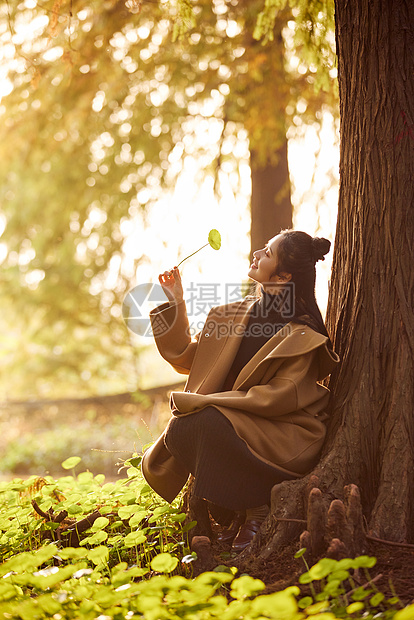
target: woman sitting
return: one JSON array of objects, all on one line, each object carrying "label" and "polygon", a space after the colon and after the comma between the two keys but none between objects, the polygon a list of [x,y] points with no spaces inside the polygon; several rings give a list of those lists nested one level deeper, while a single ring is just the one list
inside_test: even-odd
[{"label": "woman sitting", "polygon": [[159,281],[169,301],[150,312],[154,336],[160,353],[177,371],[189,375],[184,391],[171,393],[172,418],[162,435],[144,455],[142,463],[143,474],[149,485],[167,501],[172,502],[186,482],[191,472],[194,477],[193,494],[237,514],[237,519],[221,539],[233,542],[232,549],[238,553],[250,543],[269,511],[271,488],[282,481],[297,478],[309,472],[317,463],[325,436],[325,411],[330,391],[320,383],[332,370],[339,359],[333,351],[315,296],[315,265],[329,250],[331,242],[322,238],[313,238],[304,232],[287,230],[270,239],[264,248],[253,253],[254,260],[247,275],[260,286],[260,295],[211,309],[201,333],[191,339],[180,274],[177,267],[160,275]]}]

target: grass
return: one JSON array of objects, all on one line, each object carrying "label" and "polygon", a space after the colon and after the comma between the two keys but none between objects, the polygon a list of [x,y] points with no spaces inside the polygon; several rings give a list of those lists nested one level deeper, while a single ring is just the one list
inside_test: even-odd
[{"label": "grass", "polygon": [[[33,474],[44,476],[50,474],[58,477],[62,473],[61,462],[71,455],[80,455],[84,468],[95,474],[102,473],[109,477],[114,478],[118,477],[119,463],[126,459],[134,452],[141,452],[144,446],[155,439],[163,427],[169,414],[167,403],[162,406],[151,404],[149,408],[138,403],[131,407],[132,412],[102,411],[93,407],[83,410],[70,409],[61,411],[40,410],[31,415],[20,411],[11,416],[3,415],[2,425],[3,431],[0,441],[0,476],[5,480],[14,475],[28,475]],[[153,415],[155,405],[157,416]]]}]

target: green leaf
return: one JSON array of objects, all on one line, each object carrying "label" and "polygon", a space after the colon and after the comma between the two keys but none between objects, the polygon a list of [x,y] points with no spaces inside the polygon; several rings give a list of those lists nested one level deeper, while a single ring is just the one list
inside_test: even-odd
[{"label": "green leaf", "polygon": [[363,610],[364,608],[365,607],[363,602],[354,602],[347,606],[346,609],[347,613],[352,614]]},{"label": "green leaf", "polygon": [[82,545],[87,544],[91,545],[98,544],[105,541],[108,537],[108,533],[101,530],[100,530],[88,537],[81,542]]},{"label": "green leaf", "polygon": [[338,579],[329,579],[328,583],[325,586],[323,590],[323,594],[326,595],[325,598],[330,597],[334,597],[338,595],[339,593],[345,591],[341,587],[341,581]]},{"label": "green leaf", "polygon": [[254,599],[251,604],[251,609],[254,614],[272,618],[276,618],[286,620],[296,618],[298,609],[297,603],[293,596],[285,591],[278,592],[268,595],[261,595]]},{"label": "green leaf", "polygon": [[377,559],[374,557],[372,557],[364,555],[358,557],[353,560],[353,567],[356,568],[371,568],[376,565]]},{"label": "green leaf", "polygon": [[353,560],[349,558],[345,558],[343,559],[338,561],[337,566],[337,570],[346,570],[350,569],[354,567]]},{"label": "green leaf", "polygon": [[48,498],[42,502],[39,507],[40,507],[41,510],[45,512],[49,510],[52,506],[53,502],[52,502],[51,498]]},{"label": "green leaf", "polygon": [[371,594],[372,594],[372,590],[370,590],[366,589],[362,586],[358,588],[352,593],[351,598],[355,601],[360,601],[366,598]]},{"label": "green leaf", "polygon": [[187,515],[184,513],[178,513],[180,514],[171,515],[171,520],[174,522],[183,522],[186,518]]},{"label": "green leaf", "polygon": [[77,565],[72,564],[72,565],[65,566],[59,569],[56,567],[49,567],[48,569],[44,569],[35,574],[32,579],[32,584],[37,588],[44,589],[51,588],[55,586],[58,582],[64,581],[72,576],[75,571],[81,566]]},{"label": "green leaf", "polygon": [[87,555],[87,551],[85,549],[79,548],[68,547],[63,549],[59,550],[57,555],[63,560],[72,559],[76,560],[84,557]]},{"label": "green leaf", "polygon": [[161,553],[154,558],[151,562],[151,567],[154,571],[158,572],[167,573],[172,572],[176,567],[178,563],[178,559],[170,554],[168,553]]},{"label": "green leaf", "polygon": [[328,601],[324,600],[325,601],[318,602],[311,605],[306,609],[306,613],[310,615],[318,614],[325,611],[330,606]]},{"label": "green leaf", "polygon": [[297,559],[301,557],[306,553],[307,549],[305,548],[301,548],[301,549],[297,551],[294,555],[294,558]]},{"label": "green leaf", "polygon": [[394,620],[414,620],[414,604],[413,604],[401,610],[397,611],[394,617]]},{"label": "green leaf", "polygon": [[147,514],[145,510],[135,512],[129,520],[129,525],[132,529],[138,526],[146,516]]},{"label": "green leaf", "polygon": [[326,577],[337,568],[337,561],[329,558],[322,558],[318,563],[311,567],[309,571],[309,575],[312,580],[320,580]]},{"label": "green leaf", "polygon": [[191,521],[183,526],[182,531],[184,533],[185,533],[194,528],[197,523],[197,521]]},{"label": "green leaf", "polygon": [[299,579],[299,583],[302,584],[308,584],[312,582],[313,581],[312,577],[309,572],[307,572],[300,575]]},{"label": "green leaf", "polygon": [[109,519],[105,517],[98,517],[94,522],[90,529],[90,531],[94,532],[102,529],[106,527],[109,523]]},{"label": "green leaf", "polygon": [[304,597],[298,601],[298,605],[300,609],[304,609],[311,605],[313,602],[313,601],[312,597],[308,596],[307,596],[305,597]]},{"label": "green leaf", "polygon": [[0,583],[0,601],[7,601],[17,597],[21,596],[22,592],[21,588],[7,583]]},{"label": "green leaf", "polygon": [[231,596],[236,599],[241,600],[245,598],[251,597],[256,595],[265,588],[265,584],[260,580],[247,575],[244,575],[239,578],[235,579],[232,583],[231,590]]},{"label": "green leaf", "polygon": [[99,546],[89,551],[87,558],[96,565],[105,564],[108,562],[109,556],[109,551],[107,547],[103,546]]},{"label": "green leaf", "polygon": [[140,464],[142,459],[142,456],[135,456],[137,457],[132,457],[126,460],[125,463],[126,465],[130,465],[137,468]]},{"label": "green leaf", "polygon": [[344,581],[348,579],[349,577],[349,572],[346,570],[335,570],[335,571],[331,573],[328,577],[328,581]]},{"label": "green leaf", "polygon": [[108,544],[113,546],[122,541],[123,539],[123,535],[122,537],[119,533],[118,535],[108,537],[107,542]]},{"label": "green leaf", "polygon": [[51,594],[47,594],[39,597],[36,601],[41,610],[46,613],[48,617],[52,617],[56,614],[62,609],[61,604],[56,601]]},{"label": "green leaf", "polygon": [[38,566],[51,559],[58,551],[58,547],[54,544],[50,544],[37,550],[35,556],[36,562]]},{"label": "green leaf", "polygon": [[132,504],[132,505],[123,506],[119,508],[118,513],[119,517],[124,520],[128,519],[133,515],[138,512],[142,512],[142,506],[136,504]]},{"label": "green leaf", "polygon": [[145,542],[146,541],[146,537],[144,533],[140,531],[134,531],[125,536],[124,542],[126,547],[132,547]]},{"label": "green leaf", "polygon": [[71,457],[70,457],[61,463],[61,465],[65,470],[73,469],[82,460],[81,457],[75,456]]},{"label": "green leaf", "polygon": [[379,592],[377,592],[370,600],[370,605],[374,607],[375,607],[382,603],[382,602],[385,598],[385,596],[383,593]]},{"label": "green leaf", "polygon": [[218,230],[214,229],[211,229],[208,236],[208,241],[211,247],[215,250],[219,250],[221,246],[221,236]]}]

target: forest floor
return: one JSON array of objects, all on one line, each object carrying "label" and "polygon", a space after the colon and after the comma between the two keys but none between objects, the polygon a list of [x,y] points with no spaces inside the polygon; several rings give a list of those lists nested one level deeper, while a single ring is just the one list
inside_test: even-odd
[{"label": "forest floor", "polygon": [[[206,554],[207,565],[202,566],[203,558],[199,564],[200,570],[210,570],[217,565],[236,566],[240,572],[262,580],[266,586],[265,593],[278,592],[290,586],[299,585],[303,597],[311,594],[308,586],[299,583],[300,576],[307,571],[303,558],[294,558],[299,548],[299,543],[293,543],[268,559],[256,558],[252,555],[242,562],[238,561],[237,556],[231,553],[230,545],[224,545],[215,539],[216,534],[220,531],[220,527],[212,523],[213,535],[210,553]],[[414,548],[392,545],[368,540],[363,554],[377,558],[375,566],[369,569],[358,569],[359,573],[353,575],[354,585],[344,584],[348,593],[357,584],[357,587],[370,583],[369,587],[375,592],[379,591],[388,599],[398,596],[402,606],[414,603]],[[309,564],[316,564],[316,559]]]},{"label": "forest floor", "polygon": [[[84,399],[63,399],[55,401],[0,403],[0,421],[4,430],[0,442],[0,475],[7,479],[36,472],[39,476],[50,472],[57,476],[64,473],[60,465],[63,460],[74,455],[81,456],[84,467],[95,473],[105,473],[110,479],[119,477],[117,461],[119,455],[127,459],[135,450],[140,451],[141,445],[154,439],[169,417],[168,392],[172,386],[149,390],[133,399],[129,395]],[[414,603],[414,549],[387,545],[367,540],[366,554],[377,558],[377,563],[369,572],[370,578],[375,580],[375,587],[388,598],[397,595],[403,604]],[[292,585],[298,585],[300,575],[306,570],[302,559],[293,558],[299,547],[298,543],[284,549],[266,562],[252,558],[241,567],[241,571],[260,579],[265,583],[267,593],[278,591]],[[229,556],[230,548],[213,542],[212,550],[215,566],[225,564],[231,566],[235,559]],[[305,587],[301,585],[301,591],[306,594]],[[363,574],[362,582],[368,581]]]},{"label": "forest floor", "polygon": [[[375,587],[384,594],[387,599],[397,595],[403,605],[414,603],[414,548],[397,547],[371,541],[367,541],[366,555],[377,557],[377,564],[369,570],[369,576],[361,574],[361,584],[366,583],[369,579],[374,580]],[[294,555],[298,550],[298,544],[293,544],[281,551],[281,553],[265,561],[252,558],[241,566],[242,571],[262,580],[266,585],[266,593],[279,591],[289,586],[299,585],[304,595],[308,593],[305,586],[299,584],[299,576],[306,571],[302,558],[295,559]],[[222,556],[223,551],[229,551],[229,547],[213,543],[212,552],[218,564],[222,563],[231,565],[231,561],[223,561]]]}]

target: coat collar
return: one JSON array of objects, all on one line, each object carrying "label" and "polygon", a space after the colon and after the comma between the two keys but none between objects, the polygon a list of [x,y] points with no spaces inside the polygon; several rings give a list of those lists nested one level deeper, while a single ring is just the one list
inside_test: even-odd
[{"label": "coat collar", "polygon": [[[255,373],[263,374],[265,370],[272,360],[306,354],[316,349],[320,348],[318,363],[319,363],[318,380],[324,379],[339,361],[338,355],[327,347],[329,338],[306,325],[290,321],[263,345],[245,366],[241,370],[235,381],[234,389],[238,389]],[[249,319],[251,308],[257,301],[256,297],[247,296],[235,309],[235,323],[246,328]],[[233,330],[226,341],[226,348],[228,355],[233,360],[240,344],[240,339],[243,335],[242,330]]]},{"label": "coat collar", "polygon": [[[250,311],[257,298],[248,295],[242,301],[217,307],[213,310],[205,324],[190,377],[186,388],[206,394],[217,391],[218,386],[222,384],[223,376],[227,376],[238,349],[250,316]],[[335,353],[331,355],[326,346],[328,338],[306,326],[291,321],[265,343],[240,372],[234,384],[234,389],[238,389],[250,379],[252,375],[263,374],[270,363],[277,358],[291,357],[306,353],[320,347],[323,353],[319,355],[319,367],[318,380],[322,379],[330,373],[335,364],[339,359]],[[221,327],[226,335],[219,337],[213,332]],[[206,358],[213,362],[206,366]],[[207,333],[210,337],[206,338]]]}]

